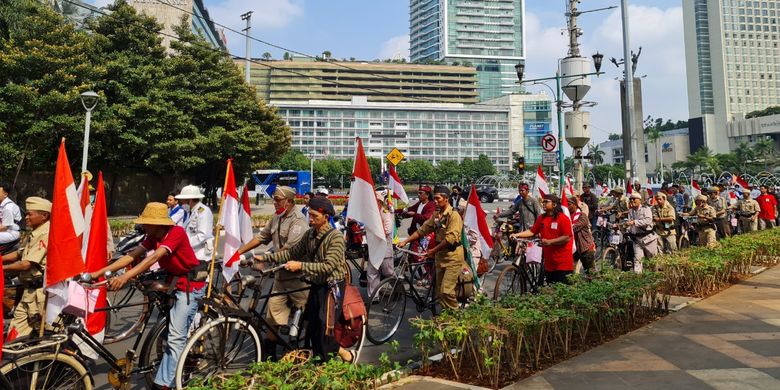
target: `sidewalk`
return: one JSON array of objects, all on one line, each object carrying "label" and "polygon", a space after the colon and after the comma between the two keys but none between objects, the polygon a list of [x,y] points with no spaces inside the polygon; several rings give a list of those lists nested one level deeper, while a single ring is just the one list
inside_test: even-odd
[{"label": "sidewalk", "polygon": [[[536,375],[504,388],[513,390],[584,389],[767,389],[780,389],[780,267],[775,267],[750,279],[665,317],[658,321],[554,366]],[[400,389],[458,389],[466,386],[447,385],[442,381],[418,377],[400,385]]]}]

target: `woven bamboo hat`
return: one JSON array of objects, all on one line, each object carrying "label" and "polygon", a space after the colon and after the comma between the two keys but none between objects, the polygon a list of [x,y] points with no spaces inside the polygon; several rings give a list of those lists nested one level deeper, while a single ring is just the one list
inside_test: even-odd
[{"label": "woven bamboo hat", "polygon": [[135,224],[171,226],[175,224],[168,215],[168,208],[166,204],[157,202],[150,202],[145,207],[141,215],[133,221]]}]

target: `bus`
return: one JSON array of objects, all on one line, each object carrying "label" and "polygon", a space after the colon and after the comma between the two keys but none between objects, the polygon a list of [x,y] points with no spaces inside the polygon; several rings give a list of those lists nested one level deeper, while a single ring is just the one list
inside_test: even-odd
[{"label": "bus", "polygon": [[308,171],[292,171],[270,170],[256,170],[251,175],[256,184],[256,190],[258,194],[271,197],[277,185],[289,186],[294,189],[298,196],[302,196],[307,192],[312,191],[311,178],[311,173]]}]

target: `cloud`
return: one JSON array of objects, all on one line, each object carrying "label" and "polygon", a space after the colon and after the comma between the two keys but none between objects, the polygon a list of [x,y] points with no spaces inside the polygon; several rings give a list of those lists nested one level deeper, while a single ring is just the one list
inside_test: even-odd
[{"label": "cloud", "polygon": [[398,59],[403,58],[407,60],[409,59],[410,43],[408,34],[405,35],[397,36],[390,38],[383,43],[382,48],[379,53],[378,58],[383,59]]}]

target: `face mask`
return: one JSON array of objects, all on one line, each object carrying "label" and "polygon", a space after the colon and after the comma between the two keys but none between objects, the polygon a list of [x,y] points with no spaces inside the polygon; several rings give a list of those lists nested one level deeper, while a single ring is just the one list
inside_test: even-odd
[{"label": "face mask", "polygon": [[288,209],[285,207],[278,207],[277,209],[276,207],[275,214],[277,215],[281,215]]}]

